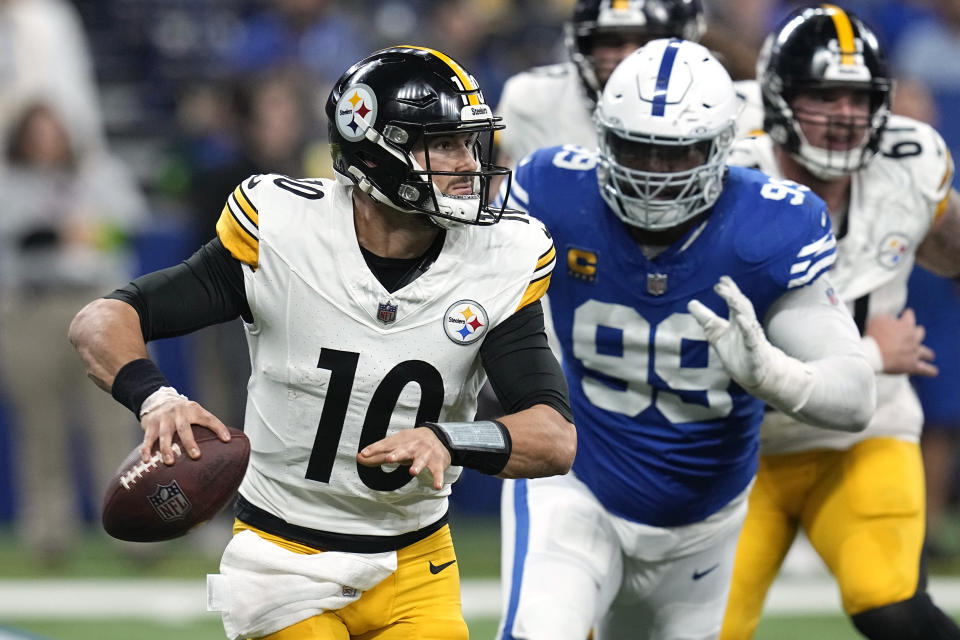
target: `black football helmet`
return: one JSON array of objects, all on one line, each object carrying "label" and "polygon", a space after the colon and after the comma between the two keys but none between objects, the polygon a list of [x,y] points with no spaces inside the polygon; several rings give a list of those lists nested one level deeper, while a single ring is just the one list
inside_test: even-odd
[{"label": "black football helmet", "polygon": [[[761,88],[764,111],[764,130],[814,175],[825,180],[835,179],[865,166],[876,154],[889,115],[892,84],[885,54],[875,33],[856,16],[834,5],[826,4],[794,10],[780,25],[766,40],[758,60],[757,75]],[[808,142],[800,127],[801,120],[790,105],[799,92],[835,89],[833,88],[861,90],[869,94],[869,114],[866,121],[857,123],[828,122],[830,126],[862,127],[865,131],[862,141],[848,150],[838,151],[815,147]]]},{"label": "black football helmet", "polygon": [[[426,214],[438,225],[447,228],[456,223],[487,225],[497,223],[505,208],[490,208],[490,180],[495,176],[506,176],[506,199],[509,194],[511,170],[487,163],[493,132],[504,127],[486,103],[475,79],[458,63],[439,51],[415,46],[400,46],[381,50],[356,63],[339,78],[329,96],[326,107],[334,169],[376,200],[400,211]],[[471,141],[476,167],[471,171],[443,171],[432,168],[429,151],[431,137],[462,133],[476,134]],[[431,180],[434,175],[469,177],[473,186],[472,195],[450,195],[441,193]],[[426,155],[423,167],[414,157],[413,150],[423,148]]]},{"label": "black football helmet", "polygon": [[576,0],[571,20],[565,26],[565,43],[571,58],[575,63],[588,96],[594,101],[602,89],[592,59],[593,43],[598,33],[634,32],[638,34],[643,42],[661,38],[675,37],[698,42],[706,29],[706,21],[701,0]]}]

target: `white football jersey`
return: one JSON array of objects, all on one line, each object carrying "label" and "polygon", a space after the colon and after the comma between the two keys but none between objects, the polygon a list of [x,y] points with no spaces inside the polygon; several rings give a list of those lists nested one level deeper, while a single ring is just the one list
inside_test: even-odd
[{"label": "white football jersey", "polygon": [[[897,315],[904,310],[907,296],[907,282],[914,263],[916,250],[927,234],[933,221],[944,209],[951,187],[953,161],[940,135],[929,125],[901,116],[892,116],[882,139],[880,153],[864,168],[853,174],[847,220],[833,228],[838,237],[838,257],[831,273],[836,292],[863,326],[868,319],[879,314]],[[879,374],[877,382],[878,407],[865,432],[849,433],[819,429],[796,422],[781,413],[768,412],[761,430],[761,449],[763,453],[784,453],[817,448],[844,449],[861,440],[876,436],[888,436],[916,442],[923,423],[922,409],[906,375]],[[774,145],[769,136],[763,134],[736,142],[730,158],[731,164],[755,167],[775,177],[783,178],[774,157]]]},{"label": "white football jersey", "polygon": [[450,485],[461,474],[458,466],[446,470],[443,490],[435,491],[428,471],[413,479],[406,468],[362,467],[355,461],[359,449],[390,434],[425,421],[469,421],[475,415],[477,394],[486,377],[478,355],[484,335],[520,308],[539,299],[547,288],[554,261],[553,242],[541,223],[524,215],[508,215],[491,227],[464,225],[448,229],[440,255],[426,273],[394,293],[388,293],[368,268],[358,244],[353,219],[352,186],[333,180],[298,180],[276,175],[260,175],[243,182],[230,197],[217,226],[219,237],[234,256],[244,262],[245,291],[254,321],[246,329],[252,366],[244,428],[251,444],[250,464],[239,492],[251,503],[297,526],[344,534],[389,536],[414,531],[436,522],[446,511]]},{"label": "white football jersey", "polygon": [[592,119],[593,105],[585,94],[574,62],[567,62],[533,68],[511,77],[505,82],[497,112],[504,120],[505,129],[498,134],[498,142],[510,164],[515,166],[522,158],[539,148],[565,144],[580,146],[592,150],[597,148],[597,131]]}]

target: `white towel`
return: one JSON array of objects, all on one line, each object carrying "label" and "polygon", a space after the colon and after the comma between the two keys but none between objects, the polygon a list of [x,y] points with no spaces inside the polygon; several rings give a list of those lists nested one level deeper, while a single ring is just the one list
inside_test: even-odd
[{"label": "white towel", "polygon": [[226,635],[231,640],[262,637],[325,611],[339,609],[357,600],[364,591],[370,589],[397,569],[397,552],[366,554],[338,552],[325,552],[314,554],[299,554],[264,539],[252,531],[246,530],[234,536],[225,548],[220,565],[220,574],[208,574],[208,610],[221,612]]}]

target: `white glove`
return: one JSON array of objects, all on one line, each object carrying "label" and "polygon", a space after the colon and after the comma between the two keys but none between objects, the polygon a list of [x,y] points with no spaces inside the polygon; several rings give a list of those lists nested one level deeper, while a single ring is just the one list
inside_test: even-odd
[{"label": "white glove", "polygon": [[744,389],[777,408],[790,413],[798,412],[806,403],[813,389],[814,379],[812,370],[803,362],[787,355],[768,341],[752,304],[729,276],[722,276],[714,287],[715,292],[728,304],[729,320],[723,319],[697,300],[690,300],[687,308],[704,330],[705,336],[718,355],[729,375]]}]

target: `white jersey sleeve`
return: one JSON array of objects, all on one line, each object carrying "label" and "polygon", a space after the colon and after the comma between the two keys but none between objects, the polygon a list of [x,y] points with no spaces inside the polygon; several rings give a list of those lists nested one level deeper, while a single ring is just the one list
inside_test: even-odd
[{"label": "white jersey sleeve", "polygon": [[497,113],[504,118],[505,129],[498,133],[498,144],[513,167],[524,157],[539,148],[563,144],[571,144],[592,149],[596,148],[596,130],[592,120],[592,106],[583,91],[575,66],[570,62],[533,68],[509,78],[504,86]]}]

